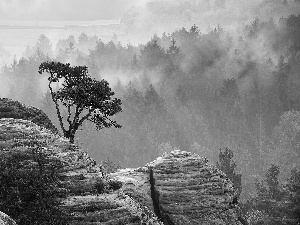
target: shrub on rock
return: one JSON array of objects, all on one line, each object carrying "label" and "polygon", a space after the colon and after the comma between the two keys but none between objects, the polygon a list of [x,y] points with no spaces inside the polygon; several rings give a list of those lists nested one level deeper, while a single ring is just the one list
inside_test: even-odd
[{"label": "shrub on rock", "polygon": [[39,148],[27,148],[23,147],[16,149],[10,149],[7,151],[1,151],[0,154],[0,210],[13,218],[18,224],[27,225],[41,224],[48,225],[60,225],[67,224],[66,221],[67,217],[59,208],[60,203],[58,197],[62,195],[59,180],[59,175],[58,171],[62,167],[61,162],[48,156]]},{"label": "shrub on rock", "polygon": [[107,184],[106,183],[104,179],[100,178],[98,178],[95,184],[95,188],[98,194],[102,194],[105,193]]},{"label": "shrub on rock", "polygon": [[117,180],[109,180],[108,185],[109,185],[109,189],[116,190],[120,189],[122,186],[122,182]]}]

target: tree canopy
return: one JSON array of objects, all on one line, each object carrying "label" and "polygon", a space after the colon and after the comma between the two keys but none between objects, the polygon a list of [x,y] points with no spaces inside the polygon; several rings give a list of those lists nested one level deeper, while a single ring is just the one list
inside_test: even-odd
[{"label": "tree canopy", "polygon": [[[46,72],[50,74],[48,87],[49,87],[51,95],[56,107],[56,113],[57,113],[61,128],[65,137],[70,139],[71,144],[74,142],[75,133],[85,120],[91,121],[95,124],[97,129],[101,129],[105,127],[109,127],[113,126],[117,128],[121,127],[116,121],[111,119],[110,117],[121,111],[121,100],[116,98],[112,99],[114,92],[112,92],[108,82],[104,80],[98,81],[90,77],[86,66],[79,66],[71,67],[70,64],[65,64],[58,62],[44,62],[39,67],[39,74]],[[66,121],[69,127],[68,129],[65,128],[62,114],[61,105],[67,108],[67,116]],[[58,91],[54,91],[51,85],[53,83],[62,81],[62,86]]]}]

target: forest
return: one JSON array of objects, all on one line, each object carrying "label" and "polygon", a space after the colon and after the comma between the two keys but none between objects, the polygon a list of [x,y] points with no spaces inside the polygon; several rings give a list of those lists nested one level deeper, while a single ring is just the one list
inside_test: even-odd
[{"label": "forest", "polygon": [[[41,63],[47,61],[55,61],[88,67],[89,74],[97,80],[107,80],[118,98],[122,100],[122,112],[115,116],[116,121],[122,125],[121,129],[110,128],[97,131],[87,122],[76,135],[76,142],[87,150],[89,154],[99,162],[110,160],[121,168],[142,166],[158,157],[164,152],[178,149],[194,152],[209,159],[214,165],[219,159],[220,150],[226,147],[232,151],[232,159],[236,164],[235,172],[241,175],[241,200],[244,204],[245,213],[249,214],[248,218],[269,218],[270,224],[291,224],[289,218],[299,217],[300,150],[300,15],[291,14],[278,20],[257,18],[233,33],[219,25],[205,33],[195,24],[159,34],[153,34],[151,39],[145,43],[136,45],[120,42],[116,33],[109,42],[103,42],[96,36],[89,36],[83,32],[77,39],[72,35],[65,39],[61,39],[54,47],[49,38],[42,34],[37,41],[35,46],[28,46],[21,59],[17,59],[2,68],[0,76],[8,88],[6,97],[40,108],[48,115],[55,125],[59,128],[56,112],[47,85],[47,77],[38,73],[38,68]],[[274,223],[275,219],[285,217],[287,221],[281,220]],[[291,210],[286,213],[286,201]],[[287,201],[293,194],[293,202]],[[259,214],[263,209],[266,214]]]}]

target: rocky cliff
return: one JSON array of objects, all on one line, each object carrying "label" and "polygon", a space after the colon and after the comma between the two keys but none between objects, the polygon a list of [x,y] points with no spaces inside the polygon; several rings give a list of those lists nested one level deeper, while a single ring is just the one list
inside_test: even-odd
[{"label": "rocky cliff", "polygon": [[124,184],[122,190],[142,204],[152,209],[165,224],[211,224],[241,224],[239,220],[239,207],[233,203],[234,193],[232,184],[226,177],[224,173],[208,163],[206,159],[195,154],[178,150],[170,152],[141,168],[135,169],[126,169],[110,175],[113,179],[122,180]]},{"label": "rocky cliff", "polygon": [[[43,151],[62,161],[64,165],[62,173],[63,178],[62,182],[67,194],[62,200],[61,208],[72,216],[69,224],[79,224],[83,225],[100,224],[108,225],[127,224],[228,224],[241,224],[238,219],[238,206],[233,204],[233,189],[232,184],[223,173],[207,162],[207,160],[195,154],[178,150],[168,153],[143,167],[135,169],[124,169],[110,175],[106,178],[102,177],[101,168],[78,146],[69,144],[68,140],[51,131],[53,127],[47,121],[47,117],[40,121],[41,115],[32,113],[26,114],[22,111],[22,106],[26,112],[32,109],[22,105],[13,107],[4,105],[0,102],[0,112],[6,112],[5,117],[12,115],[19,115],[12,118],[0,118],[0,151],[7,152],[19,146],[43,145]],[[107,182],[111,180],[117,180],[123,182],[123,187],[119,189],[109,190],[101,194],[97,189],[97,184],[99,180]],[[158,218],[164,223],[159,222]],[[23,115],[22,119],[18,119]]]},{"label": "rocky cliff", "polygon": [[[58,135],[55,135],[50,131],[27,120],[7,118],[5,119],[0,119],[0,151],[7,153],[14,148],[18,150],[17,146],[43,145],[43,151],[62,161],[64,166],[62,173],[63,180],[61,185],[66,189],[67,196],[63,198],[61,208],[71,215],[71,219],[70,224],[74,225],[78,224],[82,225],[99,224],[107,225],[124,224],[140,224],[143,220],[149,224],[157,225],[160,224],[157,219],[151,211],[141,205],[129,196],[124,194],[121,190],[111,191],[109,193],[99,194],[96,187],[98,181],[103,179],[101,171],[99,167],[94,160],[90,158],[87,154],[75,145],[70,145],[67,139],[63,138]],[[24,148],[19,148],[20,151]]]}]

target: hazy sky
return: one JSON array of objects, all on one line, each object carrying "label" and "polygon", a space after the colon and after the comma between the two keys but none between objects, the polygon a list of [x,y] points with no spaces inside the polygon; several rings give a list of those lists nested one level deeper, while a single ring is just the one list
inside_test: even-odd
[{"label": "hazy sky", "polygon": [[71,20],[75,21],[86,20],[110,20],[119,19],[124,11],[129,7],[133,5],[137,5],[142,4],[143,0],[0,0],[0,20],[32,20],[36,21],[41,20]]}]

